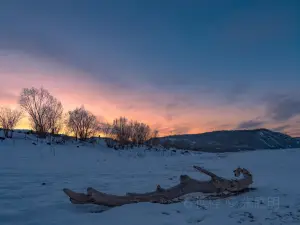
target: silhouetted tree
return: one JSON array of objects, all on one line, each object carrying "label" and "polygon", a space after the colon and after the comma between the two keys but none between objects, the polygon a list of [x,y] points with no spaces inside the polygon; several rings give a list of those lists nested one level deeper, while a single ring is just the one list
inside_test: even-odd
[{"label": "silhouetted tree", "polygon": [[[139,146],[143,145],[146,141],[150,139],[152,133],[151,128],[147,124],[136,121],[130,121],[125,117],[120,117],[116,119],[115,119],[112,124],[108,123],[104,124],[102,124],[102,131],[107,138],[106,143],[108,147],[121,148],[128,147]],[[118,143],[118,147],[116,146],[116,142]]]},{"label": "silhouetted tree", "polygon": [[115,144],[114,136],[112,130],[113,130],[112,128],[112,124],[111,124],[107,122],[105,123],[101,123],[99,127],[100,127],[101,132],[104,134],[105,138],[105,142],[107,146],[107,147],[112,148],[114,147],[116,143]]},{"label": "silhouetted tree", "polygon": [[150,147],[155,147],[159,145],[160,143],[159,136],[158,138],[159,134],[159,131],[156,129],[152,131],[149,142]]},{"label": "silhouetted tree", "polygon": [[69,130],[75,135],[76,139],[86,140],[88,138],[94,135],[99,129],[97,118],[90,112],[83,107],[85,106],[81,106],[81,107],[68,112],[68,117],[66,121],[66,125]]},{"label": "silhouetted tree", "polygon": [[42,87],[38,89],[33,87],[31,88],[24,88],[21,93],[19,103],[21,107],[25,111],[29,114],[29,118],[32,128],[40,135],[46,135],[47,132],[53,133],[57,133],[62,122],[63,108],[61,102],[59,101],[49,93],[50,92]]},{"label": "silhouetted tree", "polygon": [[6,138],[12,138],[12,133],[13,130],[21,119],[23,114],[22,111],[21,111],[17,109],[12,110],[12,109],[4,107],[3,107],[1,108],[0,109],[0,125],[3,129],[4,135]]},{"label": "silhouetted tree", "polygon": [[115,119],[113,122],[111,132],[114,139],[118,141],[119,144],[122,148],[130,143],[131,131],[132,131],[128,122],[128,119],[124,117],[122,117]]},{"label": "silhouetted tree", "polygon": [[131,133],[131,140],[135,146],[136,145],[139,146],[144,144],[146,140],[148,140],[149,139],[151,134],[151,130],[149,126],[149,125],[136,121],[132,121],[130,125],[131,130],[130,135]]}]

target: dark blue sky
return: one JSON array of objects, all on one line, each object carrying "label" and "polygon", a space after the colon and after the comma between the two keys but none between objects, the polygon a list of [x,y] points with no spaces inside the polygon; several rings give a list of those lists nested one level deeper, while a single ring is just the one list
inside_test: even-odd
[{"label": "dark blue sky", "polygon": [[[19,77],[23,69],[36,68],[35,72],[42,70],[55,79],[61,77],[61,73],[56,71],[69,70],[76,71],[67,77],[80,83],[85,77],[91,82],[94,88],[100,88],[102,97],[107,95],[107,101],[121,105],[122,113],[130,116],[133,110],[142,114],[146,111],[164,115],[164,126],[182,132],[197,132],[197,127],[202,131],[223,128],[250,128],[264,126],[286,131],[292,134],[300,134],[298,115],[300,115],[300,2],[295,0],[269,1],[265,0],[233,1],[183,1],[170,0],[152,1],[116,1],[112,0],[106,1],[26,1],[1,0],[0,5],[0,49],[2,60],[0,78],[8,73]],[[188,115],[191,111],[200,118],[197,123],[191,121]],[[48,86],[43,79],[40,85]],[[206,116],[214,111],[213,118]],[[34,79],[25,72],[29,80]],[[235,121],[232,116],[237,113]]]}]

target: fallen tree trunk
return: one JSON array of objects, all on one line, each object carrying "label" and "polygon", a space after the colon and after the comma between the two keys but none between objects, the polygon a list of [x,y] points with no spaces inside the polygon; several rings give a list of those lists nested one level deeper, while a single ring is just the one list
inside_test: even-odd
[{"label": "fallen tree trunk", "polygon": [[[158,185],[155,191],[151,192],[143,193],[128,193],[123,196],[109,194],[98,191],[93,188],[87,188],[87,194],[81,193],[77,193],[69,189],[63,189],[64,193],[69,196],[72,203],[77,204],[94,204],[108,206],[112,207],[117,206],[134,203],[143,202],[151,202],[156,203],[167,204],[176,202],[184,200],[184,196],[194,193],[215,193],[220,195],[224,195],[226,190],[229,194],[232,193],[237,193],[247,189],[252,182],[252,176],[247,170],[239,168],[235,170],[235,175],[237,176],[236,170],[237,171],[244,174],[244,178],[237,180],[229,180],[218,176],[200,167],[194,166],[195,169],[208,175],[211,177],[211,181],[202,181],[196,180],[186,175],[180,175],[180,182],[178,185],[171,187],[167,189],[162,188]],[[247,171],[250,176],[245,176],[246,172]]]}]

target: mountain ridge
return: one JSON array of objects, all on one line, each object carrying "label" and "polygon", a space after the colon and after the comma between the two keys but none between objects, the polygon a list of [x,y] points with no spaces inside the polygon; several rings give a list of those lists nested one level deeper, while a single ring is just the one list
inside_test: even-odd
[{"label": "mountain ridge", "polygon": [[207,132],[199,134],[190,134],[172,135],[159,138],[161,144],[184,149],[209,152],[231,152],[247,150],[270,149],[281,149],[296,148],[300,148],[300,140],[296,138],[290,136],[279,132],[270,130],[263,128],[247,130],[227,130],[215,131]]}]

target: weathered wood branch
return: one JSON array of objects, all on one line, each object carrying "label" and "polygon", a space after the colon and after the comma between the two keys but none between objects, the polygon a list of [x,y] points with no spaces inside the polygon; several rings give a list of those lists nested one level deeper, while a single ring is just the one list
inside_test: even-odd
[{"label": "weathered wood branch", "polygon": [[[218,176],[213,173],[202,168],[197,166],[194,166],[195,169],[211,177],[211,180],[207,181],[202,181],[196,180],[186,175],[181,175],[179,184],[174,186],[167,189],[161,188],[159,184],[155,191],[151,192],[141,193],[127,193],[126,195],[122,196],[104,193],[92,188],[87,188],[87,194],[81,193],[77,193],[69,189],[63,189],[64,192],[69,196],[72,203],[77,204],[93,204],[109,206],[113,207],[116,206],[120,206],[126,204],[141,202],[149,202],[165,204],[171,203],[179,201],[185,196],[192,193],[223,193],[224,191],[231,192],[238,192],[248,188],[251,183],[252,185],[252,175],[241,179],[235,180],[229,180]],[[235,171],[239,169],[239,173],[243,173],[245,176],[245,169],[238,168]]]}]

